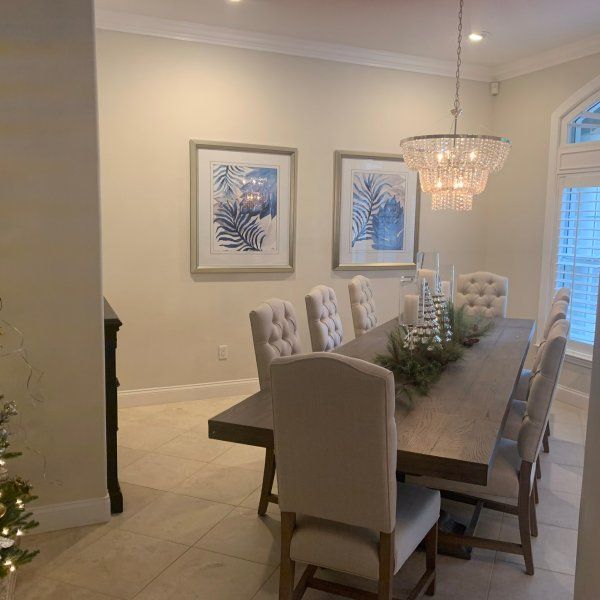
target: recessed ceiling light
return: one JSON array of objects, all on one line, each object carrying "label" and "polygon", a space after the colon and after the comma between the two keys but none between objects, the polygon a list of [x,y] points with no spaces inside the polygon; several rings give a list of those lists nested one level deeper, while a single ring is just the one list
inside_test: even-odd
[{"label": "recessed ceiling light", "polygon": [[485,31],[480,31],[482,32],[474,32],[470,33],[468,37],[471,42],[479,42],[481,41],[485,38],[489,36],[489,33]]}]

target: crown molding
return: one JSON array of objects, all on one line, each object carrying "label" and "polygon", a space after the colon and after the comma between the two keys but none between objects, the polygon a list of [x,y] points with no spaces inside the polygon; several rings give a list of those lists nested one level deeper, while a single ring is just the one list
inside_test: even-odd
[{"label": "crown molding", "polygon": [[[193,22],[172,20],[116,11],[96,9],[96,28],[120,32],[154,36],[180,40],[233,47],[333,61],[433,75],[454,77],[456,69],[454,62],[386,51],[367,49],[345,45],[327,43],[290,37],[206,25]],[[489,67],[469,64],[462,64],[462,75],[464,79],[489,82],[492,78],[492,72]]]},{"label": "crown molding", "polygon": [[594,35],[589,37],[583,38],[575,42],[555,48],[521,59],[497,66],[493,72],[497,80],[503,80],[523,75],[554,66],[574,60],[595,54],[600,53],[600,35]]}]

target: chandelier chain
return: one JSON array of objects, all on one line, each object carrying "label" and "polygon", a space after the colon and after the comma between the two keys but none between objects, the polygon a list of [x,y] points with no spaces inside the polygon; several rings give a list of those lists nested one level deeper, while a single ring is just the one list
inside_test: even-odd
[{"label": "chandelier chain", "polygon": [[461,59],[462,45],[462,36],[463,6],[464,0],[459,0],[458,27],[457,52],[456,84],[455,90],[454,109],[451,111],[454,117],[454,134],[456,134],[457,128],[457,121],[462,111],[460,103],[460,69],[462,61]]}]

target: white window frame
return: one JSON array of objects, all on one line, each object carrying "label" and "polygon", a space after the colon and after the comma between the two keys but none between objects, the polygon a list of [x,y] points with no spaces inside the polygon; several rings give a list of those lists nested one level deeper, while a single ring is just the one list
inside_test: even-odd
[{"label": "white window frame", "polygon": [[[568,128],[570,121],[591,105],[600,100],[600,75],[580,89],[558,107],[551,116],[551,122],[543,248],[542,261],[541,284],[538,309],[538,324],[543,324],[550,310],[554,291],[555,271],[555,259],[557,251],[563,181],[570,176],[583,176],[600,171],[600,142],[568,143]],[[567,361],[591,367],[592,347],[586,348],[581,344],[569,344],[567,348]]]}]

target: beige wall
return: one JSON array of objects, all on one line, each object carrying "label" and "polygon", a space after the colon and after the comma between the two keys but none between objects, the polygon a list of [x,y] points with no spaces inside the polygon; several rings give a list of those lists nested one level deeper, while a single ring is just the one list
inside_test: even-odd
[{"label": "beige wall", "polygon": [[[537,318],[541,271],[551,115],[560,104],[600,73],[600,54],[574,61],[502,82],[499,95],[493,100],[493,129],[510,138],[513,145],[510,156],[503,170],[495,176],[483,198],[486,211],[486,265],[489,270],[506,275],[510,280],[509,316]],[[590,368],[566,364],[562,380],[563,385],[585,392],[589,391]]]},{"label": "beige wall", "polygon": [[[79,0],[13,0],[2,3],[2,92],[0,96],[0,161],[2,176],[0,207],[0,293],[4,302],[3,317],[18,326],[24,334],[31,361],[44,372],[42,386],[45,402],[34,407],[23,394],[25,372],[19,361],[2,361],[2,391],[15,391],[22,417],[22,430],[14,424],[16,443],[26,454],[9,465],[14,471],[32,480],[41,506],[98,498],[100,510],[105,504],[106,485],[104,460],[104,402],[99,211],[92,2]],[[47,460],[45,480],[42,459]]]},{"label": "beige wall", "polygon": [[[303,296],[315,283],[332,284],[340,299],[347,338],[353,336],[346,285],[352,274],[331,272],[333,155],[335,149],[398,153],[400,138],[436,128],[449,129],[448,113],[453,97],[453,80],[446,78],[126,34],[98,32],[98,59],[104,272],[105,293],[125,323],[119,340],[119,376],[124,390],[256,377],[247,312],[263,299],[278,296],[292,300],[300,315],[303,343],[309,348]],[[189,175],[188,140],[192,138],[290,146],[299,148],[299,170],[296,272],[292,274],[191,276],[189,270]],[[443,261],[455,263],[460,271],[484,267],[485,250],[484,211],[479,201],[471,214],[431,213],[428,198],[423,200],[421,225],[421,249],[442,251]],[[485,83],[463,82],[465,128],[489,128],[492,100]],[[397,314],[398,272],[371,272],[380,316],[386,320]],[[217,344],[229,344],[230,360],[217,361]]]}]

